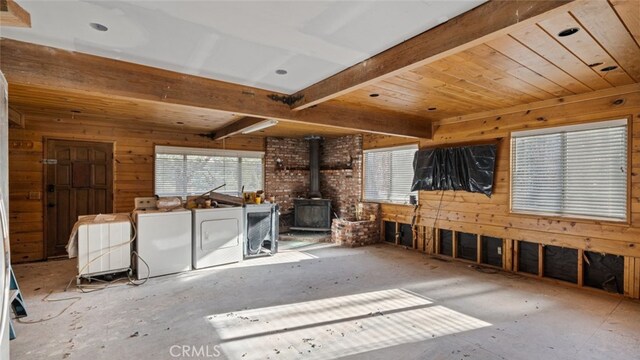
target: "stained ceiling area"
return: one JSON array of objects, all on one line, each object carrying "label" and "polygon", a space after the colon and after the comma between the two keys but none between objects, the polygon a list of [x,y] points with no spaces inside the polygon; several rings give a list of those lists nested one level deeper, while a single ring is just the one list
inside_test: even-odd
[{"label": "stained ceiling area", "polygon": [[482,4],[485,0],[417,1],[141,1],[20,0],[20,5],[31,14],[32,28],[2,28],[0,36],[7,38],[110,58],[284,93],[293,93]]}]

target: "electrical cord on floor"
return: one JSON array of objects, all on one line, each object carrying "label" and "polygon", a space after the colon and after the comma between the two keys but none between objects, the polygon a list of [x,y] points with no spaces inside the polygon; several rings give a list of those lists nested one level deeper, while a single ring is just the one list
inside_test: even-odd
[{"label": "electrical cord on floor", "polygon": [[143,262],[146,267],[147,271],[147,275],[145,279],[143,280],[137,280],[141,282],[138,282],[130,277],[132,276],[131,275],[128,271],[127,275],[129,279],[129,285],[138,286],[142,285],[147,282],[150,276],[150,268],[147,262],[135,251],[133,251],[132,254],[132,264],[134,256]]},{"label": "electrical cord on floor", "polygon": [[[131,277],[132,272],[131,267],[127,273],[127,278],[123,278],[117,279],[110,281],[94,278],[88,277],[87,279],[91,281],[96,281],[101,282],[106,284],[101,286],[95,285],[80,284],[76,286],[80,291],[84,293],[88,293],[96,291],[103,290],[119,282],[126,280],[128,280],[125,284],[127,285],[138,286],[142,285],[146,283],[150,277],[150,268],[147,262],[135,251],[132,251],[131,261],[133,264],[134,258],[141,260],[144,264],[147,270],[147,275],[144,279],[140,280],[136,280]],[[88,291],[84,289],[90,289]]]},{"label": "electrical cord on floor", "polygon": [[31,321],[26,321],[21,318],[16,319],[18,323],[25,324],[36,324],[48,321],[56,318],[60,316],[65,312],[73,305],[81,299],[81,296],[76,296],[64,298],[54,299],[49,299],[53,292],[52,290],[40,301],[48,302],[52,302],[67,301],[74,300],[58,313],[56,315],[46,318],[42,318],[37,320]]}]

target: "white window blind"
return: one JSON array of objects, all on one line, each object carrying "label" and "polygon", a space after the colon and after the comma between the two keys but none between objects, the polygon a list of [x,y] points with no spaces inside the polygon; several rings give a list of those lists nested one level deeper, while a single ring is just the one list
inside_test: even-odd
[{"label": "white window blind", "polygon": [[565,216],[572,216],[616,220],[627,220],[627,187],[628,175],[627,120],[616,120],[589,124],[541,130],[512,133],[512,212],[529,212]]},{"label": "white window blind", "polygon": [[239,196],[243,186],[246,191],[255,191],[263,188],[263,159],[264,153],[260,152],[240,151],[229,151],[225,150],[156,146],[155,155],[155,193],[160,196],[176,196],[185,197],[189,195],[199,195],[220,185],[227,184],[218,192]]},{"label": "white window blind", "polygon": [[417,145],[371,150],[364,151],[365,172],[364,177],[365,184],[364,187],[364,199],[371,201],[393,202],[408,203],[410,195],[416,192],[411,192],[411,188],[413,177],[413,161],[415,153],[417,150]]}]

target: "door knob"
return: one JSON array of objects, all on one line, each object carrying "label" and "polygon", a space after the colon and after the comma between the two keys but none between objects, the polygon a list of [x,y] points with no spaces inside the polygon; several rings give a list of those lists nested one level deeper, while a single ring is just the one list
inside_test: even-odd
[{"label": "door knob", "polygon": [[57,205],[54,203],[48,203],[47,207],[49,208],[53,208]]}]

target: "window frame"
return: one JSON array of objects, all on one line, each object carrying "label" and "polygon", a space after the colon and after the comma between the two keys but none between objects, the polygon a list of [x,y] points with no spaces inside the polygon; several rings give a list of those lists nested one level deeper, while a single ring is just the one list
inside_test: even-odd
[{"label": "window frame", "polygon": [[[407,143],[407,144],[382,147],[375,148],[363,149],[362,154],[362,172],[361,201],[365,202],[374,203],[395,205],[404,206],[414,206],[409,203],[409,198],[405,201],[384,200],[380,199],[369,199],[365,198],[366,186],[366,153],[400,150],[415,149],[417,153],[421,149],[418,142],[414,143]],[[419,202],[419,190],[414,192],[409,192],[409,195],[415,193],[416,197],[416,201]]]},{"label": "window frame", "polygon": [[[585,121],[554,125],[536,129],[528,130],[510,131],[509,136],[508,148],[509,154],[509,169],[507,174],[508,178],[509,188],[508,198],[509,216],[526,217],[537,216],[546,219],[555,219],[561,221],[570,221],[582,223],[591,223],[595,221],[611,225],[628,226],[631,224],[632,177],[633,163],[632,159],[633,149],[633,115],[622,115],[620,116],[612,116],[604,119],[602,118],[592,119]],[[533,211],[513,210],[513,178],[514,160],[513,144],[514,134],[524,134],[537,135],[558,133],[565,129],[588,130],[606,126],[598,126],[599,123],[616,122],[620,122],[620,125],[624,124],[627,128],[627,134],[626,188],[626,212],[625,219],[615,219],[607,217],[590,216],[573,214],[562,214]]]},{"label": "window frame", "polygon": [[[164,150],[164,153],[170,153],[174,150],[174,154],[185,155],[208,156],[237,157],[258,158],[262,160],[262,191],[264,188],[266,179],[265,166],[265,151],[234,150],[215,148],[194,147],[154,144],[153,162],[152,166],[153,174],[153,191],[154,195],[157,195],[156,182],[156,161],[159,150]],[[185,197],[194,196],[196,195],[192,195],[186,194]]]}]

